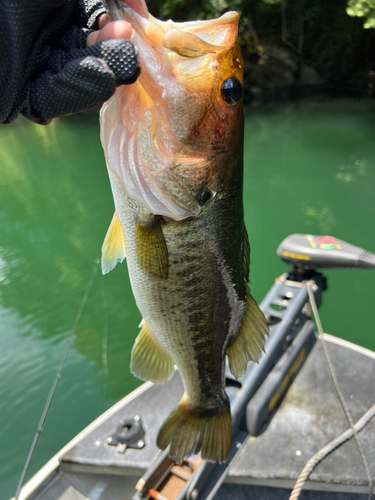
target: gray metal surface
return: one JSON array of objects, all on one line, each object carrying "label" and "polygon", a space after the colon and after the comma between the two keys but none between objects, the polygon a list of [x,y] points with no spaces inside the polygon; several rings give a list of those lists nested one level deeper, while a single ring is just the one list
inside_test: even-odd
[{"label": "gray metal surface", "polygon": [[[182,383],[179,374],[176,372],[173,378],[168,384],[159,386],[155,385],[133,400],[102,424],[63,456],[63,463],[73,462],[82,466],[88,466],[87,470],[97,467],[101,469],[110,467],[115,473],[131,475],[142,474],[149,466],[159,452],[156,446],[156,437],[160,427],[170,412],[179,401],[183,393]],[[116,448],[107,444],[106,439],[117,427],[121,419],[132,417],[139,414],[146,432],[145,437],[146,446],[142,450],[127,449],[124,454],[119,454]]]},{"label": "gray metal surface", "polygon": [[[349,426],[344,415],[331,378],[320,341],[318,341],[267,430],[258,438],[250,437],[240,452],[229,473],[227,481],[238,483],[248,483],[291,487],[308,459],[333,439],[346,430]],[[375,402],[375,360],[345,347],[330,343],[328,344],[343,393],[355,423]],[[350,440],[325,459],[314,471],[306,487],[311,488],[317,487],[323,490],[352,491],[365,492],[367,481],[365,470],[354,440]],[[367,458],[373,479],[375,476],[375,421],[373,420],[360,432],[359,436]]]},{"label": "gray metal surface", "polygon": [[[266,355],[262,356],[258,364],[254,362],[250,361],[245,374],[241,376],[238,380],[242,385],[241,391],[231,401],[232,425],[234,433],[239,429],[241,419],[242,419],[246,404],[259,388],[273,367],[287,347],[285,340],[287,336],[294,338],[302,328],[308,319],[303,311],[308,299],[307,289],[305,284],[290,286],[286,281],[286,274],[277,280],[261,303],[260,308],[270,324],[269,329],[269,335],[266,340],[265,347]],[[234,378],[227,369],[226,378]]]},{"label": "gray metal surface", "polygon": [[124,500],[130,500],[136,483],[136,478],[132,477],[114,476],[102,474],[75,473],[66,473],[60,472],[58,476],[50,486],[30,497],[29,500]]},{"label": "gray metal surface", "polygon": [[[224,484],[216,496],[214,500],[288,500],[291,491],[290,489],[240,485],[232,484]],[[340,493],[304,490],[300,496],[300,500],[368,500],[368,494]]]},{"label": "gray metal surface", "polygon": [[[239,454],[230,470],[226,481],[237,485],[224,485],[216,495],[216,499],[237,498],[253,498],[260,499],[287,498],[287,489],[291,488],[307,460],[321,448],[349,427],[335,391],[323,352],[321,341],[319,340],[266,431],[257,438],[250,437]],[[123,408],[62,457],[64,467],[88,466],[104,471],[103,467],[110,467],[113,473],[140,476],[151,464],[158,452],[155,441],[159,427],[169,412],[179,400],[183,392],[180,378],[177,372],[171,382],[164,386],[153,386]],[[326,498],[341,500],[360,499],[355,493],[366,493],[367,478],[355,442],[351,440],[335,451],[318,466],[306,485],[306,489],[319,489],[321,493],[303,493],[301,499],[316,498],[324,499],[322,491],[347,492],[346,496],[334,494]],[[360,353],[333,343],[328,343],[343,392],[354,421],[358,420],[375,402],[375,360]],[[105,443],[106,437],[113,431],[120,419],[139,414],[146,429],[146,447],[141,450],[128,450],[122,455]],[[375,421],[371,421],[359,434],[372,474],[375,479]],[[277,491],[283,492],[279,496],[275,496]],[[238,495],[230,493],[238,490]],[[264,491],[264,497],[259,494]]]}]

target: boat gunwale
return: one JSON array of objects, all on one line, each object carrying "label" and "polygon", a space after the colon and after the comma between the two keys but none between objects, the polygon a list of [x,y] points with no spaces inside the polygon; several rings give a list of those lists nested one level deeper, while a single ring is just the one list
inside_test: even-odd
[{"label": "boat gunwale", "polygon": [[[36,492],[43,484],[53,472],[57,472],[58,467],[62,465],[61,460],[62,456],[75,446],[82,440],[109,418],[129,403],[145,392],[154,385],[152,382],[145,382],[105,411],[86,427],[70,441],[41,468],[22,488],[20,493],[19,500],[27,500],[31,494]],[[224,482],[228,484],[235,484],[269,486],[285,488],[291,488],[293,481],[280,479],[267,480],[267,485],[259,478],[248,478],[246,479],[229,475]],[[318,337],[325,341],[353,351],[375,360],[375,352],[363,347],[330,334],[324,333]],[[364,492],[361,487],[349,485],[341,485],[343,489],[337,490],[337,485],[332,485],[332,491],[359,493]],[[321,491],[321,484],[310,480],[306,485],[306,489]],[[73,469],[73,462],[67,462],[64,466],[68,471]],[[95,472],[92,467],[82,467],[81,472],[89,472],[88,468]],[[331,491],[325,483],[323,491]]]},{"label": "boat gunwale", "polygon": [[337,345],[351,350],[375,360],[375,352],[363,347],[335,336],[325,333],[323,335],[319,335],[319,338]]}]

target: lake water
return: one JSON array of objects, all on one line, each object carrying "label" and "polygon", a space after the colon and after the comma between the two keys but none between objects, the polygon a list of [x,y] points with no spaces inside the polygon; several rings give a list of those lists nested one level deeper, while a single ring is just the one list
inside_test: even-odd
[{"label": "lake water", "polygon": [[[58,364],[96,260],[113,213],[113,203],[100,142],[97,114],[92,113],[54,121],[49,127],[43,127],[21,120],[0,128],[0,471],[1,499],[5,500],[14,494],[33,437]],[[265,106],[259,109],[247,108],[246,121],[244,202],[246,222],[252,248],[251,278],[253,294],[259,302],[277,277],[288,269],[277,258],[275,252],[280,241],[290,233],[330,234],[375,252],[375,102],[366,100],[338,100],[334,101],[309,101]],[[97,272],[69,355],[28,474],[28,478],[75,435],[101,413],[141,383],[130,374],[129,367],[131,349],[141,320],[131,292],[125,263],[104,277]],[[375,351],[375,337],[372,319],[375,271],[327,271],[329,288],[325,295],[321,314],[324,330]]]}]

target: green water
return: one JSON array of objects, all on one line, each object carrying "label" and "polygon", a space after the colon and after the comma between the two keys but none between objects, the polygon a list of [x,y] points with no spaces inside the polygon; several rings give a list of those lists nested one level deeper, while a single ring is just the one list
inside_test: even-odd
[{"label": "green water", "polygon": [[[45,128],[21,120],[0,129],[0,471],[1,498],[6,499],[13,495],[65,343],[113,213],[113,203],[100,143],[97,115],[90,114],[57,120]],[[245,216],[252,248],[251,281],[255,297],[260,301],[277,276],[287,269],[274,255],[279,242],[290,233],[331,234],[375,252],[375,148],[374,144],[375,102],[347,100],[330,102],[310,102],[276,105],[247,110],[245,157]],[[98,271],[76,333],[76,339],[70,353],[28,475],[32,475],[55,453],[85,426],[106,409],[141,383],[129,373],[130,353],[140,319],[130,288],[126,265],[121,265],[104,278]],[[332,271],[328,273],[329,285],[321,312],[324,328],[328,332],[374,350],[375,338],[372,323],[375,274],[369,271]]]}]

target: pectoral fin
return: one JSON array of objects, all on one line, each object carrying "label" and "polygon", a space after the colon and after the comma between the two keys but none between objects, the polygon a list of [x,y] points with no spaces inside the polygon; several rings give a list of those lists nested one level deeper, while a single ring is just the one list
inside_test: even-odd
[{"label": "pectoral fin", "polygon": [[173,359],[168,356],[162,349],[154,338],[147,325],[143,320],[141,326],[141,330],[135,341],[132,352],[130,368],[132,373],[139,378],[151,381],[155,383],[162,384],[168,381],[172,376],[174,372],[174,364]]},{"label": "pectoral fin", "polygon": [[264,349],[265,339],[268,333],[268,327],[264,316],[262,312],[251,295],[249,290],[246,285],[246,302],[244,314],[241,326],[237,336],[232,344],[228,348],[227,352],[230,370],[233,375],[238,379],[246,370],[248,361],[254,361],[258,363]]},{"label": "pectoral fin", "polygon": [[148,275],[157,278],[166,279],[168,275],[168,252],[163,233],[161,229],[160,224],[157,218],[152,216],[146,221],[140,221],[136,223],[136,256],[141,269]]},{"label": "pectoral fin", "polygon": [[124,236],[122,227],[120,221],[116,212],[115,212],[105,238],[102,248],[102,256],[101,263],[103,276],[114,269],[118,262],[122,262],[126,257]]}]

